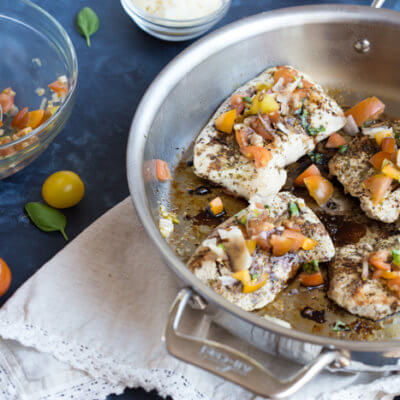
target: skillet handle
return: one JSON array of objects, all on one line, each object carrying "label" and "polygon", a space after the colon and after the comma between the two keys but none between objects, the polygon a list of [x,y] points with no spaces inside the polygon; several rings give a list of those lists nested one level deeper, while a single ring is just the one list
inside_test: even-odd
[{"label": "skillet handle", "polygon": [[180,291],[171,308],[167,325],[163,336],[168,352],[175,357],[189,363],[199,367],[223,378],[239,385],[257,395],[274,399],[281,399],[291,395],[296,392],[326,367],[331,364],[335,367],[349,365],[349,357],[337,350],[323,350],[315,360],[301,369],[294,375],[284,380],[279,380],[263,367],[259,362],[243,353],[221,343],[184,334],[179,331],[180,322],[185,309],[194,294],[191,289],[185,288]]}]

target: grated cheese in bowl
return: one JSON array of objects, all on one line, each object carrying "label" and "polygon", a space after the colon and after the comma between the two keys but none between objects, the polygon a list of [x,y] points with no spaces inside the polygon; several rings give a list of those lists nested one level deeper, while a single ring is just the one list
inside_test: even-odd
[{"label": "grated cheese in bowl", "polygon": [[136,6],[154,16],[174,20],[187,20],[200,18],[213,13],[222,6],[222,0],[131,0]]}]

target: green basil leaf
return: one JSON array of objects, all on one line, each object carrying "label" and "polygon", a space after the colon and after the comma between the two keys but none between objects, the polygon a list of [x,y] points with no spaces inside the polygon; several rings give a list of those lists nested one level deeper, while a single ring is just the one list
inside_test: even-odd
[{"label": "green basil leaf", "polygon": [[290,216],[300,216],[300,212],[298,206],[295,202],[290,202],[289,205],[289,212]]},{"label": "green basil leaf", "polygon": [[52,208],[45,204],[38,202],[30,202],[25,205],[25,209],[28,215],[31,220],[37,227],[43,231],[47,232],[60,231],[64,238],[68,241],[68,238],[65,232],[66,222],[66,218],[64,214],[57,210]]},{"label": "green basil leaf", "polygon": [[343,155],[344,154],[346,153],[348,149],[348,145],[341,145],[338,150],[339,154]]},{"label": "green basil leaf", "polygon": [[99,19],[96,13],[92,9],[88,7],[84,7],[77,15],[76,22],[77,28],[80,34],[86,38],[87,44],[89,48],[91,45],[90,36],[97,32],[99,28]]}]

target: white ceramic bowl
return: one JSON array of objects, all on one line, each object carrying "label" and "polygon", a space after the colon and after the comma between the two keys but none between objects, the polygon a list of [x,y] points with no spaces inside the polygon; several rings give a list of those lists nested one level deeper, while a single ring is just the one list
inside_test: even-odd
[{"label": "white ceramic bowl", "polygon": [[182,41],[192,39],[202,35],[210,29],[225,16],[231,4],[231,0],[222,0],[221,7],[212,13],[200,18],[185,20],[173,20],[154,16],[139,8],[134,4],[132,0],[121,0],[121,4],[126,13],[128,14],[141,29],[153,36],[166,41]]}]

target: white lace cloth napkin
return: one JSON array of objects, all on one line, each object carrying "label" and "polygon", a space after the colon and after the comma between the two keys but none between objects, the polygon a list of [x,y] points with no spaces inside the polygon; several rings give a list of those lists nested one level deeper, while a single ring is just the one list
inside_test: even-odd
[{"label": "white lace cloth napkin", "polygon": [[[57,400],[64,399],[87,400],[104,399],[109,393],[121,393],[125,387],[142,387],[148,390],[156,389],[162,397],[169,395],[175,400],[213,400],[254,399],[252,395],[236,386],[176,360],[167,354],[160,340],[169,308],[179,289],[179,283],[163,262],[141,226],[130,200],[126,199],[99,219],[39,270],[29,281],[25,283],[0,311],[0,400]],[[339,375],[324,373],[292,399],[341,399],[392,399],[394,394],[400,393],[400,375],[392,375],[382,378],[379,374]],[[294,366],[281,359],[265,355],[265,364],[274,366],[273,370],[288,373]]]}]

